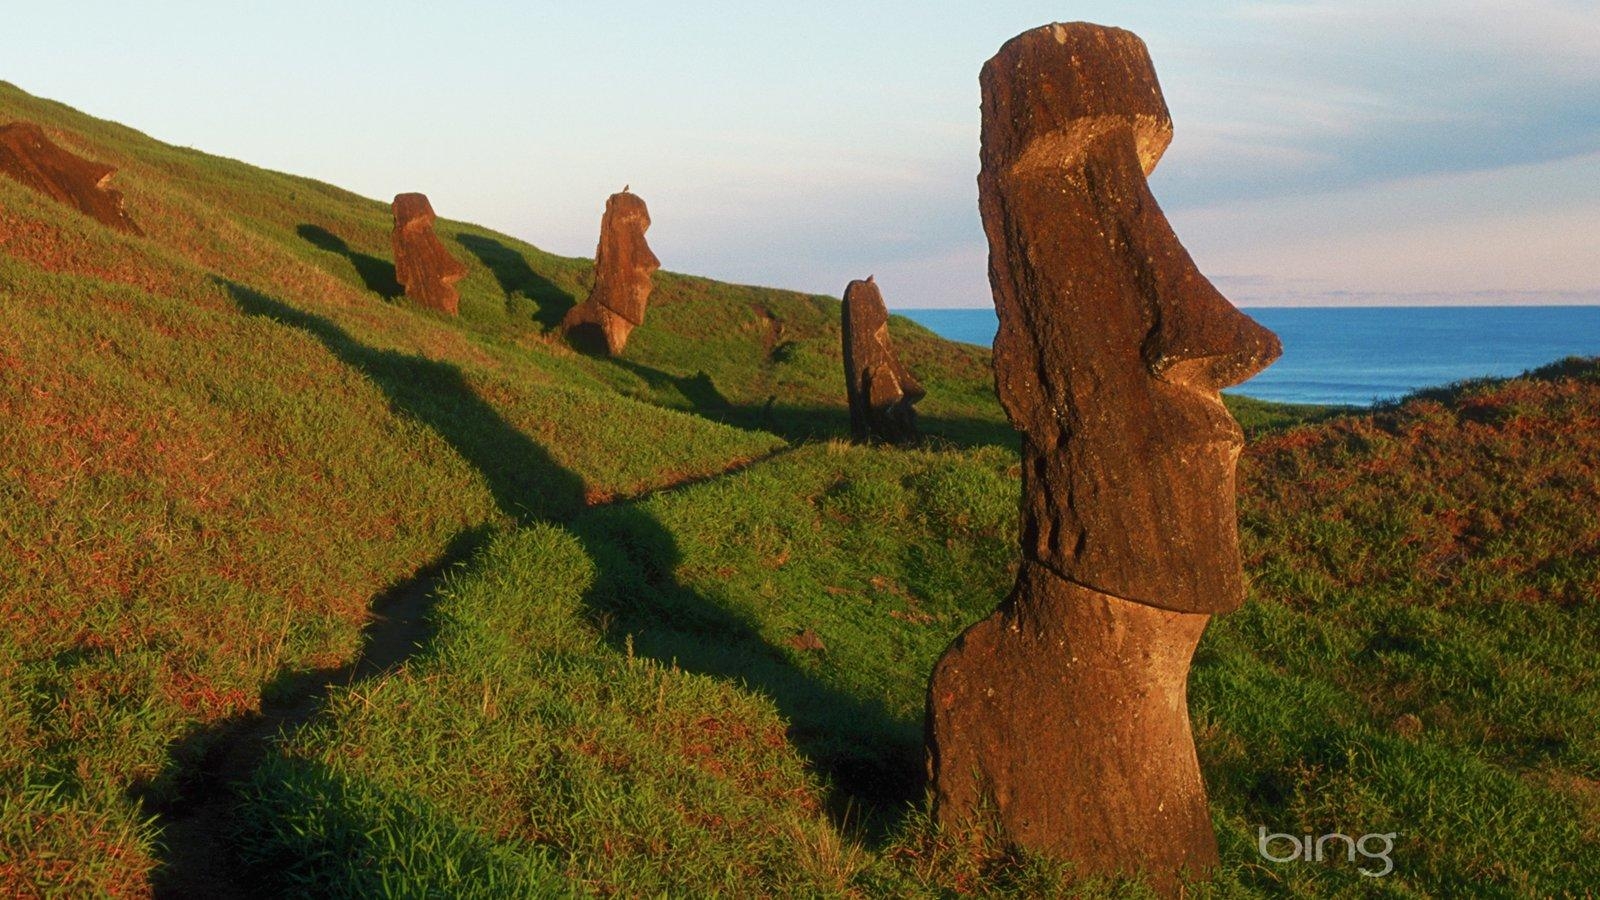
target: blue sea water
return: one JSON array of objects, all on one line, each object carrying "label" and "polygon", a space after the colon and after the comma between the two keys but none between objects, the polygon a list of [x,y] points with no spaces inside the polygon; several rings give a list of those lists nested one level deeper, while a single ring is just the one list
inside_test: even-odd
[{"label": "blue sea water", "polygon": [[[1244,311],[1278,334],[1285,348],[1281,359],[1262,373],[1227,392],[1280,402],[1364,405],[1401,396],[1412,391],[1474,377],[1515,375],[1564,357],[1600,355],[1600,306],[1476,306],[1446,307],[1249,308]],[[948,339],[990,346],[998,323],[993,309],[895,310]]]}]

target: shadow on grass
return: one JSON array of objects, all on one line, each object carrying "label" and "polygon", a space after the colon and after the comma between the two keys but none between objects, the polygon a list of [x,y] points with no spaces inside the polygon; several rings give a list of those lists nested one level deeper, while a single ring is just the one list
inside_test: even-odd
[{"label": "shadow on grass", "polygon": [[[795,724],[795,746],[839,787],[835,812],[863,804],[879,812],[908,804],[920,795],[920,737],[896,741],[894,722],[885,710],[836,691],[795,667],[781,650],[768,644],[753,626],[677,582],[674,572],[681,557],[673,536],[637,504],[619,504],[579,518],[572,527],[600,572],[589,605],[634,636],[636,651],[695,672],[738,680],[772,697],[785,717]],[[245,287],[229,285],[241,308],[311,332],[342,360],[367,375],[387,393],[396,408],[433,428],[486,477],[503,510],[524,522],[535,519],[568,520],[584,506],[582,479],[554,464],[547,451],[510,426],[472,391],[454,366],[390,351],[379,351],[361,345],[328,320],[289,307]],[[727,403],[706,376],[682,378],[618,360],[647,379],[664,379],[709,408]]]},{"label": "shadow on grass", "polygon": [[[419,789],[386,785],[343,773],[315,760],[273,754],[260,767],[258,778],[275,786],[254,800],[261,805],[241,843],[248,847],[250,868],[263,873],[263,882],[283,884],[282,896],[396,897],[563,897],[573,895],[560,862],[546,846],[528,846],[511,855],[489,835],[429,801]],[[390,835],[402,834],[415,843],[403,849],[385,842]],[[315,828],[297,827],[309,818],[315,821]]]},{"label": "shadow on grass", "polygon": [[[319,711],[333,687],[357,683],[390,672],[417,654],[431,637],[427,621],[438,579],[445,569],[466,559],[485,538],[485,527],[460,533],[442,556],[374,600],[359,655],[341,668],[279,673],[261,692],[260,711],[204,726],[168,748],[168,769],[151,782],[135,786],[130,792],[156,814],[163,852],[152,885],[160,896],[265,896],[266,887],[249,873],[236,839],[243,827],[236,787],[267,759],[273,737],[303,725]],[[456,366],[412,355],[364,346],[328,319],[297,309],[238,283],[221,281],[242,311],[306,331],[343,362],[363,374],[383,391],[396,411],[426,424],[484,476],[502,512],[521,522],[569,516],[583,506],[583,480],[555,463],[545,450],[513,427],[474,391]]]},{"label": "shadow on grass", "polygon": [[166,769],[154,780],[133,786],[129,793],[155,814],[160,836],[159,866],[152,875],[152,887],[157,897],[240,897],[271,896],[262,883],[251,876],[236,841],[241,826],[236,785],[246,779],[268,758],[274,737],[306,724],[322,707],[330,691],[337,686],[356,684],[392,671],[420,652],[432,635],[426,618],[437,582],[446,570],[465,561],[487,536],[485,528],[460,532],[439,557],[374,599],[358,655],[343,666],[318,670],[281,672],[261,691],[260,712],[240,715],[203,726],[168,747]]},{"label": "shadow on grass", "polygon": [[[786,650],[768,643],[753,624],[676,580],[681,555],[674,536],[641,505],[626,502],[578,516],[584,507],[583,479],[557,464],[546,450],[511,425],[476,393],[456,366],[400,352],[366,347],[329,319],[298,309],[238,283],[222,282],[242,311],[305,331],[383,391],[396,411],[433,429],[483,475],[503,512],[523,523],[542,519],[569,522],[599,573],[586,600],[619,651],[630,638],[635,651],[686,670],[740,683],[771,698],[791,725],[794,746],[833,784],[829,807],[840,825],[881,837],[921,799],[921,735],[894,720],[881,705],[850,696],[807,673]],[[283,673],[262,690],[262,712],[208,726],[170,747],[171,766],[161,777],[135,791],[156,814],[165,852],[154,884],[166,896],[248,896],[265,892],[271,874],[248,868],[239,836],[264,824],[242,822],[236,785],[266,764],[273,736],[306,723],[321,709],[330,690],[389,672],[415,655],[429,640],[426,618],[440,572],[467,557],[485,535],[478,529],[461,534],[443,556],[374,601],[362,653],[339,669]],[[721,393],[698,390],[699,376],[687,380],[690,396],[715,404]]]},{"label": "shadow on grass", "polygon": [[881,704],[866,701],[829,686],[796,665],[788,652],[768,642],[751,622],[679,582],[675,573],[682,558],[674,538],[649,512],[632,502],[590,511],[569,526],[597,566],[597,580],[584,600],[614,646],[692,672],[734,682],[769,697],[790,725],[789,738],[799,752],[832,784],[828,807],[837,825],[880,839],[921,800],[923,783],[921,728],[905,728]]},{"label": "shadow on grass", "polygon": [[[701,408],[696,411],[735,427],[768,431],[793,443],[851,439],[850,418],[847,408],[789,404],[773,396],[764,404],[731,405],[720,412]],[[1020,449],[1020,437],[1006,422],[964,417],[919,414],[917,421],[921,439],[918,445],[925,448],[996,446],[1011,449]]]},{"label": "shadow on grass", "polygon": [[[653,393],[648,399],[660,404],[684,409],[739,429],[766,431],[793,443],[851,439],[850,419],[847,407],[787,402],[774,393],[761,403],[731,401],[717,386],[713,378],[703,370],[691,375],[679,375],[623,358],[610,358],[609,362],[639,377]],[[971,448],[990,445],[1011,449],[1020,449],[1020,435],[1003,419],[923,414],[919,412],[917,421],[924,447],[950,447]]]},{"label": "shadow on grass", "polygon": [[717,388],[711,377],[702,370],[691,376],[679,376],[626,359],[616,358],[611,361],[619,367],[636,375],[654,391],[672,390],[677,392],[689,405],[694,412],[723,421],[725,415],[734,409],[729,401]]},{"label": "shadow on grass", "polygon": [[547,451],[509,423],[475,391],[455,365],[397,351],[374,349],[358,342],[329,319],[302,311],[235,282],[223,282],[239,307],[247,314],[266,317],[311,334],[341,361],[363,374],[385,393],[394,411],[423,423],[451,445],[484,478],[500,509],[519,522],[568,517],[583,505],[583,480],[556,463]]},{"label": "shadow on grass", "polygon": [[310,224],[300,224],[295,230],[300,237],[319,249],[346,257],[352,264],[368,290],[376,293],[387,300],[398,298],[404,291],[398,282],[395,265],[390,261],[355,251],[341,238],[321,226]]},{"label": "shadow on grass", "polygon": [[458,242],[477,257],[495,276],[502,290],[509,297],[518,293],[533,301],[538,309],[534,318],[546,332],[558,326],[567,312],[576,302],[574,296],[531,269],[523,255],[492,238],[465,232],[456,234]]}]

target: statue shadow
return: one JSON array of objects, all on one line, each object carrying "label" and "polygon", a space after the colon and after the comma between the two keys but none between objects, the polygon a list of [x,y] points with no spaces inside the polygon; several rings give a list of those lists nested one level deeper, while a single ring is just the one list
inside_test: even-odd
[{"label": "statue shadow", "polygon": [[398,281],[395,265],[390,261],[355,251],[341,238],[321,226],[306,223],[297,226],[296,232],[301,238],[321,250],[343,256],[350,261],[367,289],[388,300],[396,299],[405,292]]},{"label": "statue shadow", "polygon": [[654,391],[673,390],[689,403],[692,410],[702,415],[722,421],[726,421],[727,414],[734,410],[733,405],[717,388],[711,376],[702,370],[691,376],[674,375],[665,371],[622,358],[616,358],[611,361],[619,367],[636,375]]},{"label": "statue shadow", "polygon": [[412,354],[372,348],[360,343],[329,319],[293,307],[238,283],[223,281],[236,304],[247,314],[268,318],[310,334],[343,363],[362,373],[385,394],[394,410],[427,426],[453,447],[485,480],[501,511],[518,522],[569,517],[584,505],[584,481],[557,463],[546,450],[504,419],[472,386],[457,366]]},{"label": "statue shadow", "polygon": [[621,359],[612,355],[604,332],[598,324],[587,322],[580,322],[566,329],[562,337],[570,348],[580,354],[592,358],[609,360],[617,363]]},{"label": "statue shadow", "polygon": [[[720,410],[695,410],[732,426],[772,433],[791,443],[800,443],[852,439],[850,416],[847,408],[812,404],[785,403],[774,395],[764,403],[731,404]],[[918,441],[898,446],[929,449],[958,448],[965,450],[989,445],[1020,452],[1020,436],[1007,422],[974,417],[919,414],[917,421],[920,434]],[[897,445],[873,441],[876,446],[892,447]]]},{"label": "statue shadow", "polygon": [[597,566],[597,579],[584,600],[611,645],[668,665],[735,684],[768,697],[789,724],[789,742],[828,783],[827,808],[836,825],[875,840],[882,839],[922,801],[924,786],[921,724],[910,727],[896,719],[881,703],[866,701],[826,684],[796,663],[794,654],[767,641],[756,623],[680,582],[675,573],[683,558],[675,538],[650,512],[634,501],[593,509],[569,525]]},{"label": "statue shadow", "polygon": [[519,294],[531,300],[536,306],[535,320],[547,331],[559,326],[565,315],[576,303],[575,296],[533,270],[521,253],[492,238],[466,232],[458,232],[455,237],[461,245],[475,256],[495,277],[501,289],[508,297]]},{"label": "statue shadow", "polygon": [[341,666],[309,670],[282,669],[260,691],[259,710],[235,715],[200,726],[167,747],[166,765],[156,777],[133,784],[128,793],[154,815],[161,851],[150,884],[155,897],[273,897],[245,860],[237,841],[243,828],[238,787],[271,757],[276,739],[307,724],[323,707],[335,687],[355,685],[392,672],[423,651],[433,634],[427,617],[435,599],[434,587],[445,571],[465,562],[487,537],[487,529],[480,527],[458,533],[439,557],[374,597],[357,656]]},{"label": "statue shadow", "polygon": [[[152,811],[161,834],[159,864],[152,881],[156,896],[273,896],[264,887],[271,874],[251,870],[239,841],[244,824],[239,787],[269,759],[278,736],[304,726],[322,710],[331,691],[391,672],[424,650],[433,635],[428,615],[434,603],[436,584],[445,570],[466,561],[488,536],[490,525],[478,525],[457,535],[439,558],[374,598],[358,656],[341,666],[311,670],[281,670],[261,689],[259,710],[203,725],[168,746],[168,764],[158,776],[130,787],[130,793]],[[456,366],[415,355],[367,347],[329,319],[296,308],[237,282],[217,279],[244,314],[263,317],[305,332],[379,388],[397,413],[420,422],[445,440],[482,476],[502,513],[519,522],[568,518],[584,507],[584,484],[483,400]]]},{"label": "statue shadow", "polygon": [[[828,807],[839,827],[881,839],[922,799],[921,738],[881,706],[832,688],[797,664],[793,655],[767,641],[755,624],[678,581],[675,572],[683,556],[670,529],[635,501],[586,509],[584,482],[483,400],[457,366],[402,352],[367,347],[328,318],[300,310],[240,283],[218,279],[241,311],[303,331],[381,390],[395,411],[432,429],[483,476],[501,511],[518,522],[548,520],[566,523],[596,565],[596,581],[584,599],[612,646],[755,690],[769,697],[791,726],[788,736],[800,754],[829,782]],[[282,732],[298,729],[321,711],[331,689],[389,673],[426,648],[432,635],[427,618],[441,572],[467,559],[488,533],[485,525],[461,533],[438,559],[375,598],[359,657],[338,668],[281,672],[261,690],[261,711],[201,726],[169,747],[169,765],[160,776],[131,790],[153,811],[163,838],[156,893],[163,896],[252,896],[267,884],[242,862],[240,785],[262,766]]]}]

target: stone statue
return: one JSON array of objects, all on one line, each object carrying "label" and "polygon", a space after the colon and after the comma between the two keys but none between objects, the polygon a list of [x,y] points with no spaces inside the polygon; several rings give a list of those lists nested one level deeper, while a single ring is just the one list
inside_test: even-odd
[{"label": "stone statue", "polygon": [[970,825],[988,804],[1009,841],[1075,862],[1086,873],[1141,873],[1162,891],[1176,891],[1184,872],[1200,877],[1218,857],[1186,707],[1187,675],[1194,649],[1211,615],[1237,609],[1246,594],[1237,541],[1234,472],[1244,438],[1218,394],[1270,364],[1282,352],[1277,337],[1234,308],[1201,274],[1172,231],[1145,182],[1173,135],[1171,123],[1146,47],[1128,31],[1078,23],[1036,28],[1009,41],[983,68],[980,207],[990,249],[990,280],[1000,321],[993,354],[998,395],[1022,441],[1022,562],[1014,590],[996,611],[960,635],[935,666],[928,697],[928,753],[936,817],[946,826]]},{"label": "stone statue", "polygon": [[40,127],[31,123],[19,121],[0,126],[0,172],[57,201],[73,207],[112,228],[135,235],[143,235],[142,231],[124,210],[122,193],[107,187],[115,171],[113,167],[78,157],[52,142]]},{"label": "stone statue", "polygon": [[450,255],[433,230],[435,214],[427,197],[421,193],[402,193],[395,197],[393,203],[394,225],[392,238],[397,280],[403,287],[407,296],[421,305],[454,316],[459,312],[459,294],[453,285],[467,274],[466,267]]},{"label": "stone statue", "polygon": [[926,395],[923,388],[898,360],[890,341],[888,330],[888,311],[872,276],[850,282],[844,295],[841,316],[842,344],[846,385],[853,439],[858,442],[880,440],[895,443],[913,442],[917,437],[914,405]]},{"label": "stone statue", "polygon": [[622,354],[631,331],[642,323],[653,285],[651,276],[661,265],[644,238],[651,221],[645,202],[625,189],[608,197],[601,224],[601,234],[596,255],[594,286],[586,300],[569,310],[561,326],[571,342],[581,347],[614,355]]}]

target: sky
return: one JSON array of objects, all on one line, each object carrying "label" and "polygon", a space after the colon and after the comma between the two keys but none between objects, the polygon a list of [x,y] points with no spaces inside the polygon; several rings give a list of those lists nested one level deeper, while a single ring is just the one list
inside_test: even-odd
[{"label": "sky", "polygon": [[627,184],[651,206],[650,243],[669,270],[834,295],[851,279],[873,274],[895,308],[989,306],[985,244],[977,212],[980,67],[1009,37],[1045,22],[1080,20],[1131,28],[1149,45],[1175,125],[1175,138],[1150,184],[1199,267],[1239,305],[1600,303],[1600,2],[1447,0],[1304,2],[567,3],[377,0],[260,2],[10,3],[0,24],[0,80],[172,142],[333,183],[376,199],[420,189],[443,217],[481,223],[565,255],[593,255],[604,198]]}]

